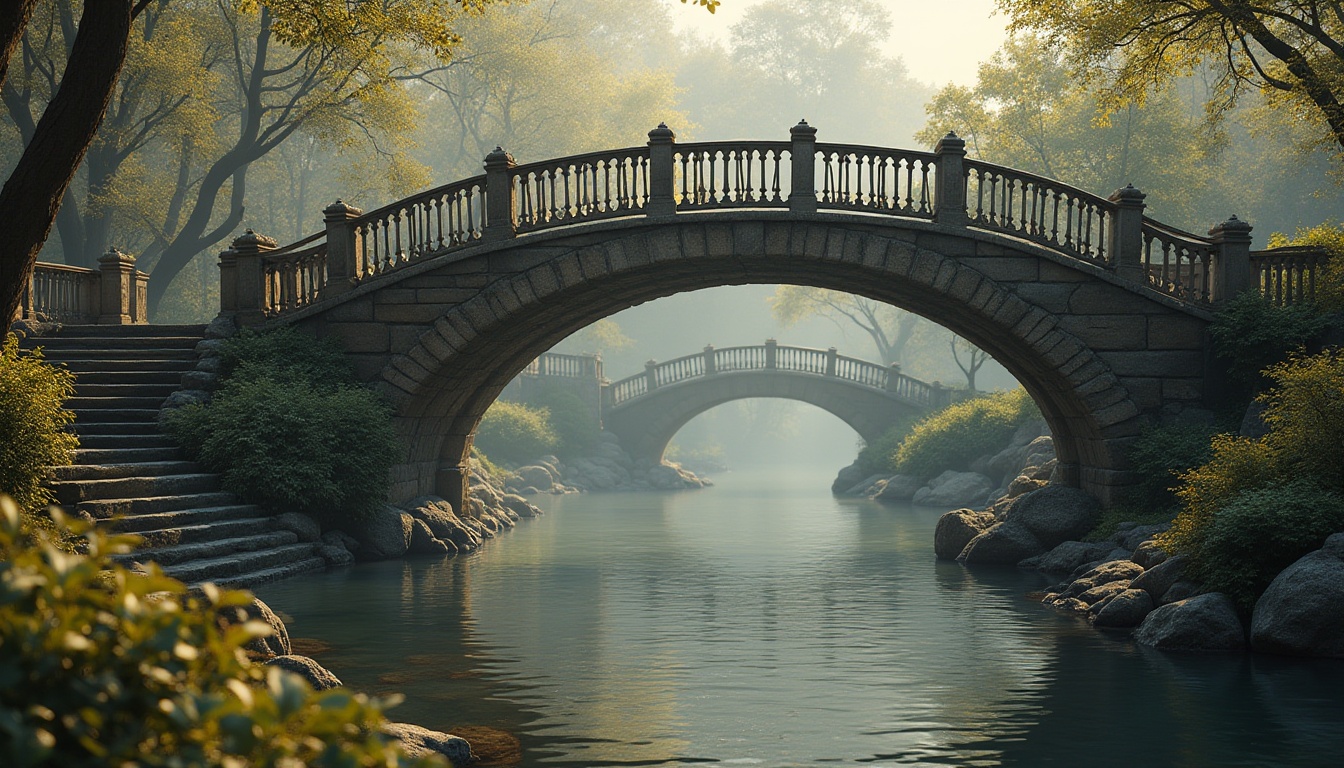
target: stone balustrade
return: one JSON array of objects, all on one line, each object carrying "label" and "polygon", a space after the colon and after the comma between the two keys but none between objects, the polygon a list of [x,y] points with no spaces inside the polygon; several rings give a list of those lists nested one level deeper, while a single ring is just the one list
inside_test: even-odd
[{"label": "stone balustrade", "polygon": [[99,261],[99,269],[94,269],[42,262],[37,263],[21,300],[17,319],[56,322],[68,324],[101,324],[114,325],[147,323],[147,293],[148,275],[135,269],[135,258],[112,247]]}]

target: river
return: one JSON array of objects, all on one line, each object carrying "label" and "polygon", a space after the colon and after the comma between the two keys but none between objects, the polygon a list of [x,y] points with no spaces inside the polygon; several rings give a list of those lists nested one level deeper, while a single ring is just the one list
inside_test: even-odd
[{"label": "river", "polygon": [[256,593],[284,616],[300,645],[357,691],[406,694],[391,717],[441,730],[514,735],[522,757],[493,764],[531,766],[666,766],[701,763],[770,767],[827,765],[1092,766],[1337,766],[1344,751],[1344,662],[1164,654],[1094,630],[1083,620],[1040,605],[1028,595],[1050,583],[1038,574],[1013,570],[970,571],[932,556],[932,531],[941,510],[832,498],[827,474],[739,472],[720,476],[714,489],[672,494],[596,494],[543,498],[547,512],[463,557],[364,564],[260,587]]}]

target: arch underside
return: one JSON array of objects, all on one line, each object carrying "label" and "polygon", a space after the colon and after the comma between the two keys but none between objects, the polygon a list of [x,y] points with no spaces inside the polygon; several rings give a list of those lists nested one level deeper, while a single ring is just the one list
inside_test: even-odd
[{"label": "arch underside", "polygon": [[[1025,387],[1041,409],[1055,437],[1063,479],[1107,500],[1110,488],[1128,482],[1120,445],[1137,433],[1141,410],[1107,363],[1073,331],[1090,326],[1070,325],[1026,294],[1039,274],[1074,285],[1096,284],[1101,295],[1135,303],[1140,311],[1180,313],[1100,275],[1101,269],[1080,264],[1078,274],[1059,257],[1001,236],[961,229],[953,233],[927,223],[873,222],[856,217],[830,216],[807,221],[773,220],[764,214],[759,217],[678,216],[675,221],[639,223],[542,241],[516,241],[475,256],[456,256],[437,271],[418,270],[441,281],[460,274],[476,285],[470,298],[434,309],[439,318],[425,328],[409,353],[392,356],[383,373],[385,387],[398,403],[400,431],[407,441],[408,458],[394,479],[402,496],[437,491],[453,498],[479,417],[520,369],[570,334],[602,318],[650,300],[708,287],[753,284],[797,284],[852,293],[910,310],[944,326],[988,352]],[[1009,266],[1027,276],[1014,283]]]},{"label": "arch underside", "polygon": [[925,409],[904,398],[848,380],[806,373],[759,370],[717,373],[666,386],[604,412],[604,427],[618,436],[626,449],[637,460],[652,463],[660,461],[669,442],[691,420],[719,405],[738,400],[754,398],[779,398],[811,404],[837,417],[855,431],[865,442],[872,443],[907,416],[923,413]]}]

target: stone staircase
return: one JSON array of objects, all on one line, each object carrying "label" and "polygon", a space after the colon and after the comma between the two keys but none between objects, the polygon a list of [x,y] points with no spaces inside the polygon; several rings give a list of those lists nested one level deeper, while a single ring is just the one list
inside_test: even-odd
[{"label": "stone staircase", "polygon": [[41,347],[47,361],[62,364],[76,376],[76,395],[65,405],[75,413],[74,429],[81,441],[70,466],[55,467],[53,487],[59,504],[72,514],[87,513],[104,525],[145,537],[141,547],[125,560],[158,563],[169,576],[191,584],[209,581],[239,588],[326,567],[312,543],[301,542],[297,533],[281,528],[267,512],[220,489],[220,477],[183,458],[180,448],[157,428],[158,408],[197,364],[196,346],[203,338],[204,326],[141,325],[117,326],[62,326],[56,333],[23,339],[24,348]]}]

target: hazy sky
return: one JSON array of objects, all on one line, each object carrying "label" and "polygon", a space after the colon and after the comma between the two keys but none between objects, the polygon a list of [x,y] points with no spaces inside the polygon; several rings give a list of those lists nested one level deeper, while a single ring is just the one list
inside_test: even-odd
[{"label": "hazy sky", "polygon": [[[978,63],[994,52],[1004,40],[1006,19],[995,11],[995,0],[877,0],[892,17],[892,33],[887,46],[888,53],[900,56],[914,78],[939,87],[951,82],[965,85],[973,85]],[[697,34],[728,41],[728,27],[741,18],[746,9],[763,0],[722,0],[717,12],[711,15],[700,7],[668,0],[673,7],[672,15],[679,31],[694,30]],[[812,0],[808,4],[825,14],[826,0]]]}]

